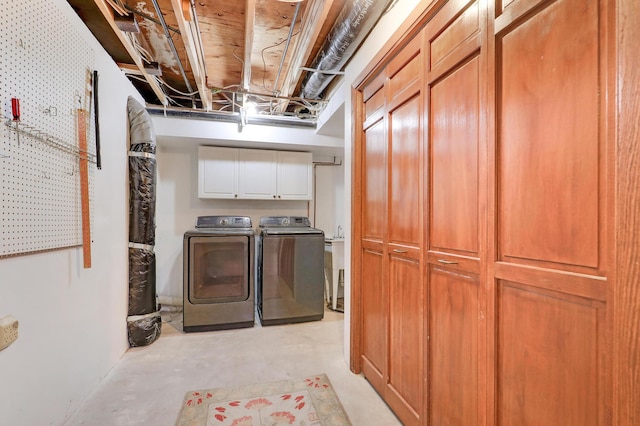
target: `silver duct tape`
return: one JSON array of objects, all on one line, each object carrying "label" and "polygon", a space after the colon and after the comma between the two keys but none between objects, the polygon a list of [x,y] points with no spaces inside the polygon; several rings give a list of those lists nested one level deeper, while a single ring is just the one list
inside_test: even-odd
[{"label": "silver duct tape", "polygon": [[133,243],[129,242],[128,245],[129,248],[140,249],[141,249],[153,252],[154,250],[154,246],[152,245],[143,244],[137,243]]},{"label": "silver duct tape", "polygon": [[139,152],[129,151],[128,154],[129,157],[140,157],[147,158],[156,159],[156,155],[152,153],[143,152]]},{"label": "silver duct tape", "polygon": [[159,317],[161,316],[160,311],[156,311],[148,314],[128,316],[127,318],[127,322],[133,322],[148,318]]}]

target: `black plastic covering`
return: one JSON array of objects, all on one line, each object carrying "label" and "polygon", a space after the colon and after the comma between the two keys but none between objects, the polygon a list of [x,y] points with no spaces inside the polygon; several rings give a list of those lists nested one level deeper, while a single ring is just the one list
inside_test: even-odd
[{"label": "black plastic covering", "polygon": [[128,314],[132,316],[153,313],[156,309],[156,268],[155,253],[151,251],[137,248],[129,248],[129,303]]},{"label": "black plastic covering", "polygon": [[[156,168],[156,160],[151,158],[139,157],[129,157],[130,191],[130,202],[129,211],[130,215],[129,230],[129,241],[140,244],[155,245],[155,213],[156,197],[155,190]],[[136,144],[136,146],[131,145],[131,151],[136,152],[148,152],[149,144]],[[152,150],[155,152],[155,145]]]},{"label": "black plastic covering", "polygon": [[151,316],[135,320],[129,320],[127,323],[129,344],[132,347],[146,346],[154,342],[161,335],[161,323],[162,323],[160,314],[159,312]]},{"label": "black plastic covering", "polygon": [[[161,332],[161,318],[156,300],[156,266],[153,248],[155,241],[156,170],[156,162],[155,158],[156,146],[155,136],[149,115],[143,106],[130,96],[128,102],[128,111],[131,141],[129,159],[130,200],[129,211],[129,242],[135,245],[129,248],[129,288],[128,331],[129,343],[132,347],[149,345],[159,337]],[[151,155],[137,157],[136,153],[146,153]]]},{"label": "black plastic covering", "polygon": [[326,87],[336,75],[326,74],[319,71],[339,71],[344,66],[379,19],[392,0],[349,0],[343,7],[325,41],[310,67],[317,70],[306,75],[303,81],[300,97],[310,99],[318,99]]}]

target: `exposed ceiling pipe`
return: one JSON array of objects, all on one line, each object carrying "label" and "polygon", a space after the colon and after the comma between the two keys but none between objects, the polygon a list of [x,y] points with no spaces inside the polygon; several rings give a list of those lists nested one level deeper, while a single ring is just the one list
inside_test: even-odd
[{"label": "exposed ceiling pipe", "polygon": [[303,80],[300,97],[308,99],[318,99],[326,87],[335,77],[335,72],[339,71],[351,57],[369,32],[393,0],[349,0],[343,7],[319,52],[310,66],[314,71],[307,74]]},{"label": "exposed ceiling pipe", "polygon": [[206,75],[207,71],[206,58],[203,48],[203,44],[202,41],[200,28],[196,9],[195,0],[190,0],[190,6],[192,15],[195,26],[196,33],[198,41],[198,46],[200,53],[200,58]]},{"label": "exposed ceiling pipe", "polygon": [[[185,83],[188,93],[193,93],[193,89],[187,77],[181,61],[176,49],[174,42],[169,33],[169,30],[163,15],[161,11],[157,0],[152,0],[155,10],[168,42],[174,56],[176,60],[182,77]],[[196,108],[196,103],[194,94],[192,96],[192,100],[193,108]]]},{"label": "exposed ceiling pipe", "polygon": [[302,2],[297,2],[295,10],[290,27],[286,43],[284,48],[279,67],[273,86],[273,94],[279,93],[277,86],[288,50],[293,34],[293,32],[299,11]]}]

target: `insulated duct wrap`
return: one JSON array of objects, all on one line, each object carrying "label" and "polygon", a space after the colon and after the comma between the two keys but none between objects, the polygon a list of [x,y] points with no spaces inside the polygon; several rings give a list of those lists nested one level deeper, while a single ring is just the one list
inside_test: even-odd
[{"label": "insulated duct wrap", "polygon": [[[155,245],[155,205],[156,199],[155,192],[156,162],[155,158],[130,156],[133,154],[146,154],[147,150],[151,149],[148,144],[138,144],[131,146],[129,161],[130,185],[130,204],[129,241],[140,244]],[[153,146],[153,154],[155,154],[155,146]]]},{"label": "insulated duct wrap", "polygon": [[161,317],[159,311],[149,315],[150,316],[134,317],[129,317],[127,322],[128,334],[128,340],[131,347],[145,346],[154,342],[161,335]]},{"label": "insulated duct wrap", "polygon": [[151,251],[139,248],[133,248],[129,247],[129,304],[128,315],[132,316],[150,313],[156,311],[156,270],[155,253]]},{"label": "insulated duct wrap", "polygon": [[156,269],[154,249],[155,237],[156,171],[156,141],[149,114],[144,107],[130,96],[127,103],[130,131],[129,172],[130,187],[129,222],[129,305],[127,322],[129,343],[132,347],[150,345],[161,335],[161,319],[156,299]]},{"label": "insulated duct wrap", "polygon": [[316,71],[308,72],[303,81],[300,97],[310,99],[318,99],[323,91],[335,76],[321,71],[340,71],[351,57],[382,15],[392,0],[349,0],[343,7],[325,41],[310,67]]}]

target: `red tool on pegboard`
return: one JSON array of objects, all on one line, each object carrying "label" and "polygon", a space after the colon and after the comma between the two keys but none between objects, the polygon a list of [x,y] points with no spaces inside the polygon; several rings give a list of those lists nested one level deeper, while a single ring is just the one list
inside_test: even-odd
[{"label": "red tool on pegboard", "polygon": [[17,98],[11,98],[12,113],[13,117],[13,121],[19,121],[20,119],[20,100]]},{"label": "red tool on pegboard", "polygon": [[12,110],[13,120],[16,124],[16,128],[17,140],[18,146],[20,146],[20,137],[19,139],[20,133],[18,127],[20,120],[20,100],[17,98],[11,98],[11,102]]}]

